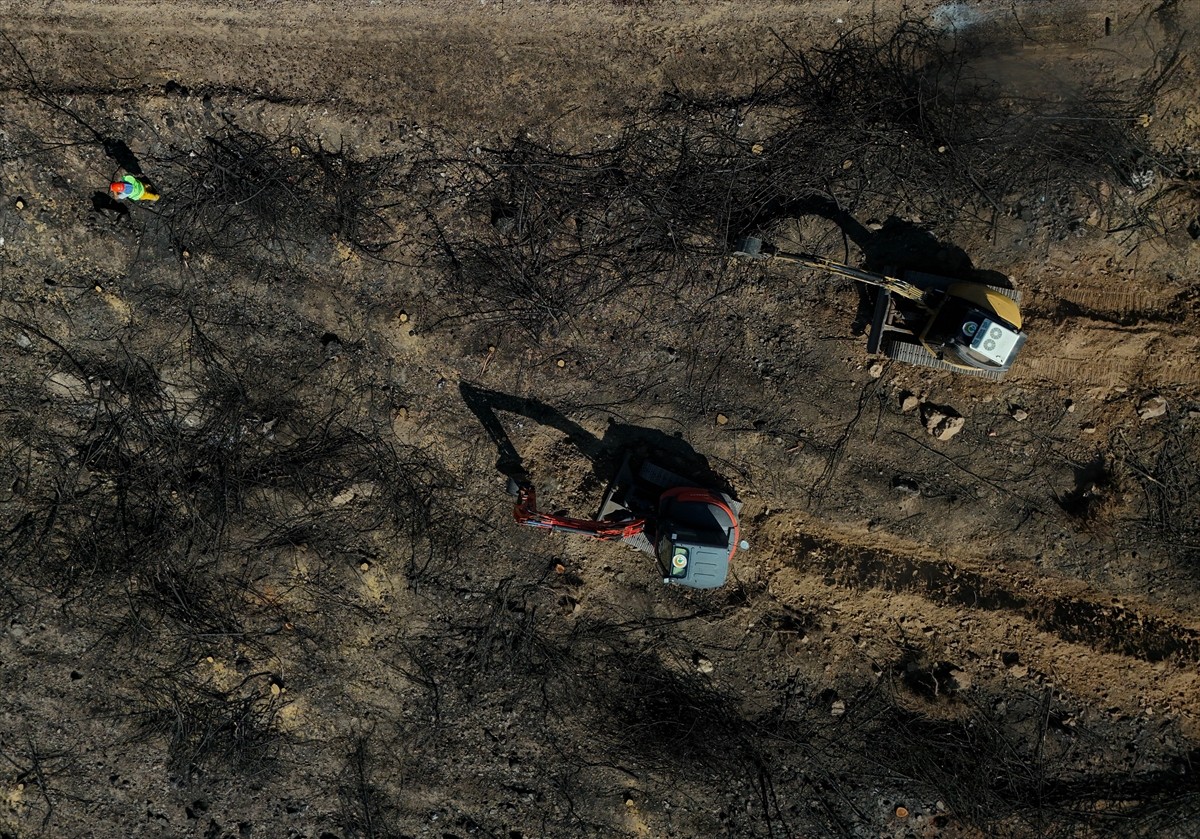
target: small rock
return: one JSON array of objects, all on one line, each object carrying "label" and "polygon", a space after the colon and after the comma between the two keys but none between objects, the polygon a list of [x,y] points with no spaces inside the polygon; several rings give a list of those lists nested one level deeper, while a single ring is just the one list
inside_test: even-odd
[{"label": "small rock", "polygon": [[896,817],[900,819],[904,819],[908,817],[909,813],[908,809],[903,806],[898,806],[895,810]]},{"label": "small rock", "polygon": [[711,674],[714,668],[712,662],[703,656],[701,656],[696,659],[695,666],[698,672],[705,674]]},{"label": "small rock", "polygon": [[934,435],[938,440],[945,441],[950,439],[961,431],[965,424],[965,419],[961,417],[949,417],[940,424]]},{"label": "small rock", "polygon": [[718,413],[715,420],[717,425],[723,426],[729,423],[729,419],[726,415],[722,413]]},{"label": "small rock", "polygon": [[566,364],[565,359],[560,358],[555,361],[557,368],[565,368]]},{"label": "small rock", "polygon": [[1028,412],[1022,408],[1018,407],[1014,407],[1010,413],[1011,418],[1018,422],[1024,422],[1029,416]]},{"label": "small rock", "polygon": [[56,396],[79,400],[85,399],[89,394],[88,384],[82,379],[67,372],[56,372],[48,377],[46,384],[49,391]]},{"label": "small rock", "polygon": [[912,394],[906,394],[902,397],[901,404],[901,409],[902,413],[908,413],[917,409],[920,404],[920,399],[916,396]]},{"label": "small rock", "polygon": [[1065,408],[1068,413],[1074,413],[1076,409],[1076,405],[1072,400],[1067,399],[1064,404]]},{"label": "small rock", "polygon": [[1084,434],[1095,434],[1097,430],[1095,425],[1091,423],[1085,423],[1081,425],[1081,432]]},{"label": "small rock", "polygon": [[24,201],[19,198],[14,202],[14,206],[16,210],[23,210],[26,206]]},{"label": "small rock", "polygon": [[364,561],[360,565],[360,571],[365,572],[369,571],[371,567],[369,562]]},{"label": "small rock", "polygon": [[409,315],[404,311],[400,311],[397,316],[398,323],[407,323],[409,320]]},{"label": "small rock", "polygon": [[23,349],[29,349],[32,345],[32,341],[28,336],[23,333],[19,333],[15,340],[16,344]]},{"label": "small rock", "polygon": [[278,683],[272,682],[270,686],[270,691],[273,696],[277,697],[281,694],[282,688]]},{"label": "small rock", "polygon": [[347,489],[334,496],[331,502],[332,506],[342,506],[348,503],[355,498],[355,491],[352,489]]},{"label": "small rock", "polygon": [[1017,664],[1010,668],[1008,672],[1016,678],[1025,678],[1028,674],[1028,666],[1021,664]]},{"label": "small rock", "polygon": [[569,595],[564,595],[559,598],[558,605],[561,614],[568,616],[578,612],[580,608],[579,601],[575,598]]},{"label": "small rock", "polygon": [[877,379],[881,377],[884,370],[884,366],[882,362],[875,362],[868,370],[870,376]]},{"label": "small rock", "polygon": [[930,410],[925,419],[926,432],[940,441],[948,441],[959,433],[965,425],[965,419],[960,416],[950,416],[939,410]]},{"label": "small rock", "polygon": [[843,700],[839,699],[833,702],[831,706],[831,715],[837,717],[844,715],[845,711],[845,703]]},{"label": "small rock", "polygon": [[1140,419],[1147,420],[1161,416],[1166,413],[1168,405],[1166,399],[1158,395],[1152,395],[1142,400],[1137,407],[1137,412]]}]

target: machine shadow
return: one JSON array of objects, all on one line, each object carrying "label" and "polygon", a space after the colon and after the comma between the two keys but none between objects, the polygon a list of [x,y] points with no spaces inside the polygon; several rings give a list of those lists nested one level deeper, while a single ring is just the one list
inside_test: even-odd
[{"label": "machine shadow", "polygon": [[[869,229],[827,196],[812,195],[793,199],[776,198],[751,214],[731,217],[730,229],[735,232],[734,240],[743,235],[754,235],[782,219],[814,216],[828,220],[838,227],[844,238],[858,247],[864,255],[864,269],[875,273],[900,275],[906,271],[916,271],[1004,288],[1011,288],[1008,277],[1001,272],[976,268],[965,251],[957,246],[941,241],[929,231],[911,222],[892,216],[886,219],[878,230]],[[851,331],[855,336],[865,333],[875,309],[878,291],[861,282],[856,282],[859,298]]]},{"label": "machine shadow", "polygon": [[628,456],[633,455],[650,460],[700,486],[710,488],[737,498],[729,481],[713,469],[706,458],[679,436],[655,429],[610,421],[602,437],[597,437],[553,407],[539,400],[495,391],[464,382],[460,386],[460,393],[466,406],[477,418],[496,447],[498,455],[496,467],[503,475],[517,482],[527,481],[529,476],[522,458],[497,415],[497,411],[517,415],[563,433],[576,449],[590,462],[594,475],[602,485],[608,485],[618,473]]},{"label": "machine shadow", "polygon": [[815,195],[796,199],[775,199],[753,213],[730,219],[734,239],[744,235],[753,235],[772,224],[784,219],[816,216],[834,223],[847,239],[858,247],[864,255],[866,270],[878,273],[918,271],[1001,287],[1011,287],[1007,276],[997,271],[976,268],[967,253],[958,246],[941,241],[929,231],[911,222],[892,216],[885,220],[878,231],[868,228],[826,196]]}]

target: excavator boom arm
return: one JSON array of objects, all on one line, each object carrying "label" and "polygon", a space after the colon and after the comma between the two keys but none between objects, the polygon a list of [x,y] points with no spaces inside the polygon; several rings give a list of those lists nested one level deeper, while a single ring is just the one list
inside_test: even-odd
[{"label": "excavator boom arm", "polygon": [[925,300],[925,292],[920,288],[902,279],[866,271],[813,254],[782,251],[758,237],[750,236],[741,239],[735,245],[735,256],[757,260],[772,259],[799,264],[812,269],[823,271],[885,289],[897,295],[916,302],[928,311],[931,307]]},{"label": "excavator boom arm", "polygon": [[647,521],[643,518],[637,518],[625,521],[611,521],[588,519],[579,519],[540,512],[536,505],[536,492],[531,484],[522,484],[517,488],[517,502],[514,508],[514,518],[519,524],[540,529],[578,534],[605,541],[618,540],[635,536],[644,531]]},{"label": "excavator boom arm", "polygon": [[777,251],[770,258],[800,264],[806,267],[824,271],[882,288],[907,299],[923,303],[925,294],[923,290],[901,279],[865,271],[812,254]]}]

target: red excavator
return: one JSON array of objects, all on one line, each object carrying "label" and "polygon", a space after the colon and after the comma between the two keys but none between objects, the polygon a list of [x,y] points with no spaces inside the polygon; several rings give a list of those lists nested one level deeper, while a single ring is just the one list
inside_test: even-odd
[{"label": "red excavator", "polygon": [[725,493],[689,485],[686,479],[648,461],[636,464],[630,454],[607,490],[596,519],[578,519],[539,511],[536,506],[536,492],[531,482],[510,479],[509,491],[517,496],[514,519],[524,526],[578,534],[605,541],[620,541],[657,558],[665,582],[696,588],[715,588],[725,584],[729,567],[740,543],[739,515],[742,504]]},{"label": "red excavator", "polygon": [[[658,559],[665,583],[695,588],[717,588],[726,582],[731,561],[741,544],[738,518],[742,505],[727,491],[702,486],[651,461],[645,450],[655,448],[646,438],[664,437],[664,448],[680,448],[681,441],[651,430],[633,429],[631,434],[614,433],[614,443],[607,445],[543,404],[489,391],[465,383],[459,387],[467,404],[482,422],[500,451],[498,468],[509,477],[508,490],[517,499],[513,514],[519,524],[540,529],[577,534],[604,541],[621,541]],[[565,431],[583,452],[599,465],[605,461],[605,451],[619,444],[626,450],[619,469],[609,484],[595,518],[583,519],[537,510],[536,489],[526,473],[521,460],[495,414],[495,408],[527,415]],[[641,446],[625,446],[624,436],[642,437]]]}]

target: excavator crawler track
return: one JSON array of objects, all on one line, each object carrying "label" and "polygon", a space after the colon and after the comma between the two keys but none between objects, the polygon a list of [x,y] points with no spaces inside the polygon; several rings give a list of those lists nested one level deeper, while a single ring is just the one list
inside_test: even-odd
[{"label": "excavator crawler track", "polygon": [[998,381],[1002,379],[1004,374],[1000,372],[983,370],[969,369],[959,366],[952,365],[938,359],[932,355],[921,345],[897,340],[893,340],[885,346],[884,353],[887,358],[901,363],[973,376],[992,381]]}]

